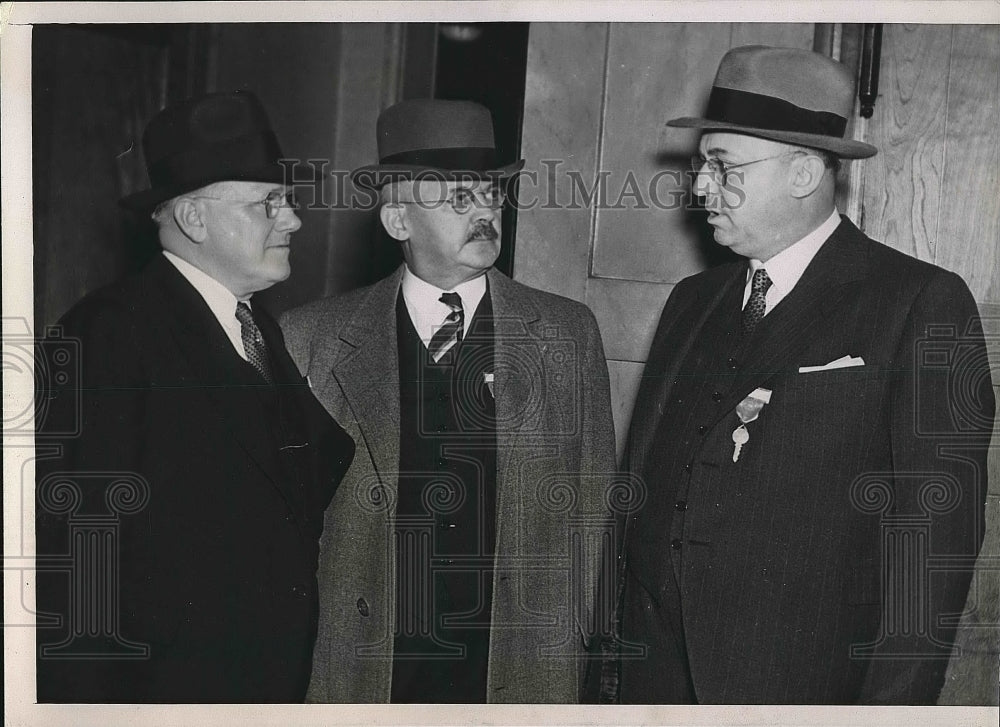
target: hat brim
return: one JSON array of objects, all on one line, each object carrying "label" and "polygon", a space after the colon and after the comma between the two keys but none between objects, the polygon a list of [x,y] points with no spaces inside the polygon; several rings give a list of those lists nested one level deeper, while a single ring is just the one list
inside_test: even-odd
[{"label": "hat brim", "polygon": [[842,158],[853,159],[867,158],[877,154],[877,148],[869,144],[859,141],[834,137],[825,135],[765,129],[696,117],[682,117],[666,121],[667,126],[685,128],[698,128],[702,129],[733,132],[786,143],[828,151]]},{"label": "hat brim", "polygon": [[299,164],[288,167],[278,164],[254,170],[242,171],[238,173],[230,172],[220,176],[205,177],[153,188],[129,195],[120,199],[119,204],[124,208],[143,213],[150,212],[162,202],[217,182],[230,181],[257,182],[280,184],[291,186],[306,184],[314,186],[323,182],[323,175],[317,175],[315,167]]},{"label": "hat brim", "polygon": [[501,167],[487,170],[455,170],[419,165],[397,164],[374,164],[361,167],[351,172],[351,180],[356,186],[379,191],[386,183],[423,178],[428,181],[466,181],[481,180],[485,181],[508,178],[518,173],[524,166],[526,160],[522,159],[514,163]]}]

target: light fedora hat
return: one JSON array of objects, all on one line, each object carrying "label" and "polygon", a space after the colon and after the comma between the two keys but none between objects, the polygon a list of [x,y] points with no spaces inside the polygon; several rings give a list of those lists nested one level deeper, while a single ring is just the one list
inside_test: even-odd
[{"label": "light fedora hat", "polygon": [[379,116],[376,124],[378,163],[361,167],[352,172],[351,179],[360,186],[376,190],[389,182],[422,177],[441,180],[497,179],[512,176],[524,166],[524,159],[505,166],[499,165],[490,113],[486,107],[474,102],[432,99],[413,99],[398,103],[384,110]]},{"label": "light fedora hat", "polygon": [[870,157],[877,153],[876,147],[866,143],[844,138],[854,105],[854,77],[848,67],[822,54],[799,49],[758,46],[746,46],[732,49],[722,58],[713,84],[705,117],[685,117],[669,120],[666,125],[738,133],[827,151],[843,158],[854,159]]},{"label": "light fedora hat", "polygon": [[304,165],[279,163],[284,157],[268,116],[256,95],[248,90],[202,95],[162,110],[150,120],[143,134],[143,145],[150,188],[122,198],[119,203],[130,210],[147,211],[166,200],[219,181],[248,181],[284,184],[317,181],[315,170]]}]

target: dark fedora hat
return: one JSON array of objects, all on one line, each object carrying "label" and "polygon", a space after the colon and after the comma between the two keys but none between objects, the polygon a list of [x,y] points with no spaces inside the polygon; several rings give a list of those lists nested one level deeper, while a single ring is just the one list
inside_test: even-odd
[{"label": "dark fedora hat", "polygon": [[505,166],[498,165],[492,121],[488,108],[474,102],[430,99],[415,99],[401,102],[386,109],[379,115],[376,128],[379,163],[353,170],[351,178],[359,186],[376,189],[391,181],[419,178],[450,180],[491,179],[510,177],[523,167],[524,159]]},{"label": "dark fedora hat", "polygon": [[282,184],[294,179],[296,183],[315,181],[315,173],[311,168],[291,165],[287,168],[278,162],[283,155],[266,113],[258,98],[248,90],[200,96],[161,111],[148,123],[143,136],[143,147],[151,188],[122,198],[119,202],[125,207],[139,211],[149,211],[160,202],[218,181],[255,181]]},{"label": "dark fedora hat", "polygon": [[876,147],[866,143],[844,138],[854,105],[854,76],[846,66],[824,55],[806,50],[760,46],[746,46],[732,49],[722,58],[712,88],[705,116],[671,119],[666,125],[739,133],[827,151],[843,158],[853,159],[870,157],[877,153]]}]

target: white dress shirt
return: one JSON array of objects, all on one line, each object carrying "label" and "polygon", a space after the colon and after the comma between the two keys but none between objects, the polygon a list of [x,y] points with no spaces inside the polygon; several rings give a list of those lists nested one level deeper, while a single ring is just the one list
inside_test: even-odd
[{"label": "white dress shirt", "polygon": [[[248,360],[242,339],[242,327],[236,315],[238,300],[225,286],[187,261],[168,251],[163,251],[163,254],[193,286],[205,301],[218,321],[237,352],[244,360]],[[244,301],[249,305],[249,301]]]},{"label": "white dress shirt", "polygon": [[783,299],[788,295],[800,279],[806,268],[829,237],[840,223],[839,214],[835,208],[833,213],[816,229],[798,241],[765,262],[751,258],[743,298],[743,306],[745,307],[751,293],[751,283],[754,272],[764,266],[772,283],[765,296],[765,317]]},{"label": "white dress shirt", "polygon": [[486,276],[482,275],[458,285],[451,291],[442,290],[416,276],[407,266],[404,271],[401,285],[404,301],[410,318],[422,342],[427,346],[435,333],[443,324],[452,310],[449,306],[439,300],[444,292],[456,292],[461,297],[464,315],[463,337],[467,333],[474,314],[486,291]]}]

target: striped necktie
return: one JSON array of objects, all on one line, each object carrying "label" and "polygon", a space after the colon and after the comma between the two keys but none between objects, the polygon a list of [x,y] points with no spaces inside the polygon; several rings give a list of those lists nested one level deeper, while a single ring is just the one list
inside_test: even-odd
[{"label": "striped necktie", "polygon": [[766,312],[766,294],[772,283],[765,269],[761,267],[754,272],[751,284],[751,293],[743,310],[741,320],[741,334],[747,336],[751,334]]},{"label": "striped necktie", "polygon": [[241,335],[248,361],[258,372],[268,384],[274,384],[266,345],[258,327],[255,322],[251,311],[247,303],[240,301],[237,306],[236,317],[241,324]]},{"label": "striped necktie", "polygon": [[447,292],[442,294],[439,300],[451,308],[451,312],[446,317],[443,323],[434,334],[428,345],[428,351],[435,363],[439,361],[447,352],[461,340],[464,324],[464,313],[461,299],[458,293]]}]

